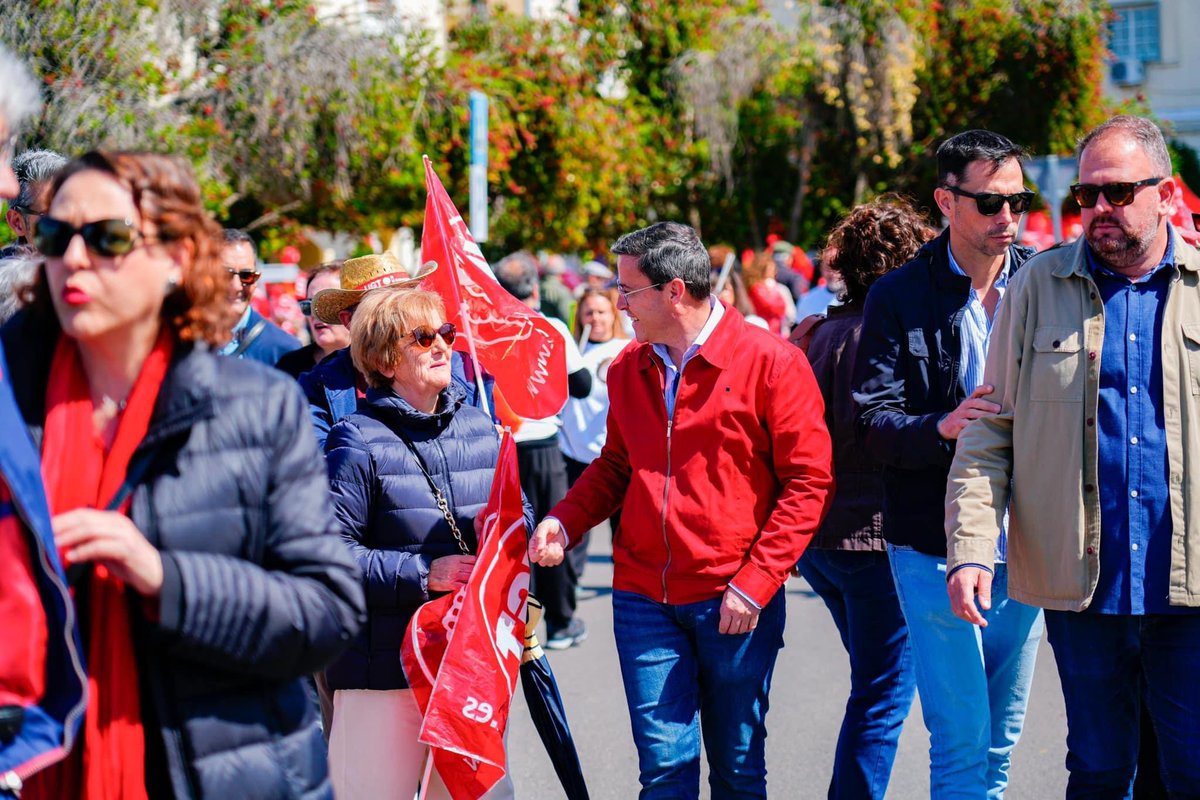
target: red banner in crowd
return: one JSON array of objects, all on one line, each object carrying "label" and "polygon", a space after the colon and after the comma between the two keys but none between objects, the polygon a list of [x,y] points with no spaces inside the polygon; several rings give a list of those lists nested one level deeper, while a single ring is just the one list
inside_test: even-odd
[{"label": "red banner in crowd", "polygon": [[454,800],[476,800],[502,778],[506,768],[503,736],[523,654],[529,575],[524,514],[515,447],[510,434],[505,433],[485,517],[485,525],[477,560],[467,587],[423,605],[412,619],[401,647],[402,664],[424,718],[419,740],[433,747],[433,762]]},{"label": "red banner in crowd", "polygon": [[[440,267],[423,282],[423,288],[439,293],[446,305],[447,318],[465,333],[470,323],[478,357],[484,368],[495,377],[495,382],[514,411],[525,418],[543,418],[559,413],[568,397],[564,341],[544,317],[507,293],[497,282],[492,271],[432,167],[428,156],[424,161],[428,195],[422,237],[422,261],[436,261]],[[466,335],[455,343],[456,350],[469,351]],[[462,320],[462,307],[465,302],[469,320]]]}]

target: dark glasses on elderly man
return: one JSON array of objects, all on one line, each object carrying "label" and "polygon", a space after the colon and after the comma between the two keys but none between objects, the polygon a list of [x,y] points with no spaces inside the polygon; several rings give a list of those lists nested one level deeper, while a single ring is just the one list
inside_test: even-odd
[{"label": "dark glasses on elderly man", "polygon": [[958,196],[974,199],[979,213],[985,216],[992,216],[1000,212],[1006,202],[1009,206],[1011,213],[1018,215],[1026,213],[1030,209],[1035,193],[1028,190],[1012,194],[984,193],[976,193],[961,189],[955,186],[943,185],[946,190]]},{"label": "dark glasses on elderly man", "polygon": [[128,254],[137,247],[142,236],[130,219],[109,219],[95,221],[76,227],[64,221],[43,215],[36,223],[33,240],[35,246],[41,254],[51,257],[60,257],[64,255],[74,237],[79,234],[89,250],[100,256],[110,257]]},{"label": "dark glasses on elderly man", "polygon": [[457,335],[456,326],[452,323],[448,322],[435,329],[424,326],[420,326],[412,330],[412,335],[419,347],[423,349],[428,349],[432,347],[436,337],[440,336],[447,345],[453,345]]},{"label": "dark glasses on elderly man", "polygon": [[1109,183],[1101,185],[1076,183],[1070,187],[1072,195],[1076,202],[1081,208],[1090,209],[1094,207],[1102,193],[1110,205],[1120,207],[1130,205],[1134,200],[1138,189],[1143,187],[1156,185],[1165,179],[1160,177],[1154,177],[1135,182],[1123,182]]}]

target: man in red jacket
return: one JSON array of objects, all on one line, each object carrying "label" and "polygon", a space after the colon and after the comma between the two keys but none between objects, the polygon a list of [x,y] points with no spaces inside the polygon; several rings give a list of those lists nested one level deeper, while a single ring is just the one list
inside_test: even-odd
[{"label": "man in red jacket", "polygon": [[608,440],[601,454],[536,530],[529,549],[531,561],[556,565],[575,538],[622,507],[621,525],[614,535],[614,623],[619,659],[639,757],[642,798],[698,797],[701,718],[713,798],[766,797],[764,749],[767,696],[785,622],[783,584],[822,519],[832,487],[830,442],[823,418],[823,402],[801,350],[748,323],[709,294],[710,258],[694,229],[678,223],[661,223],[623,236],[610,250],[617,257],[619,307],[631,317],[638,344],[627,348],[610,366]]}]

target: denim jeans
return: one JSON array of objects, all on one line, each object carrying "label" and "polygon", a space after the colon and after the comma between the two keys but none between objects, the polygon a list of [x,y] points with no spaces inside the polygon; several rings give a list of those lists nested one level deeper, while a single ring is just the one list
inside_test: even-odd
[{"label": "denim jeans", "polygon": [[1130,798],[1138,756],[1141,708],[1143,697],[1157,737],[1162,779],[1171,798],[1200,798],[1200,614],[1138,616],[1046,611],[1046,629],[1055,654],[1063,690],[1068,726],[1067,742],[1068,798]]},{"label": "denim jeans", "polygon": [[911,649],[905,622],[900,608],[886,552],[822,550],[809,547],[798,564],[799,571],[828,607],[849,656],[851,688],[839,736],[828,794],[829,800],[883,800],[888,785],[903,723],[909,712],[915,689]]},{"label": "denim jeans", "polygon": [[663,604],[631,592],[613,591],[614,631],[635,744],[638,751],[642,800],[693,798],[699,797],[701,734],[709,763],[711,798],[766,798],[765,724],[770,684],[785,625],[785,602],[782,588],[760,614],[756,629],[746,634],[730,635],[718,633],[721,598],[680,605]]},{"label": "denim jeans", "polygon": [[1005,564],[996,564],[992,587],[992,609],[983,613],[989,625],[982,629],[956,617],[951,610],[946,587],[946,560],[907,548],[888,546],[891,566],[899,600],[906,620],[914,656],[916,678],[925,724],[930,733],[931,800],[1001,798],[1007,786],[1010,756],[1022,730],[1043,623],[1041,610],[1007,598],[1007,572]]}]

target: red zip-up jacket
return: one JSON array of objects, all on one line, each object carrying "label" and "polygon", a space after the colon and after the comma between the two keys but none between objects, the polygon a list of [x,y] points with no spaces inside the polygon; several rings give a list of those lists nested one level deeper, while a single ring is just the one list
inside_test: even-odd
[{"label": "red zip-up jacket", "polygon": [[730,584],[764,607],[783,583],[820,524],[832,493],[831,448],[822,399],[807,360],[799,348],[749,323],[728,308],[712,334],[682,369],[673,420],[667,417],[664,395],[665,366],[649,344],[631,345],[612,362],[608,374],[610,405],[606,446],[550,515],[559,519],[572,541],[622,506],[620,526],[613,539],[614,587],[670,604],[685,604],[719,597]]}]

